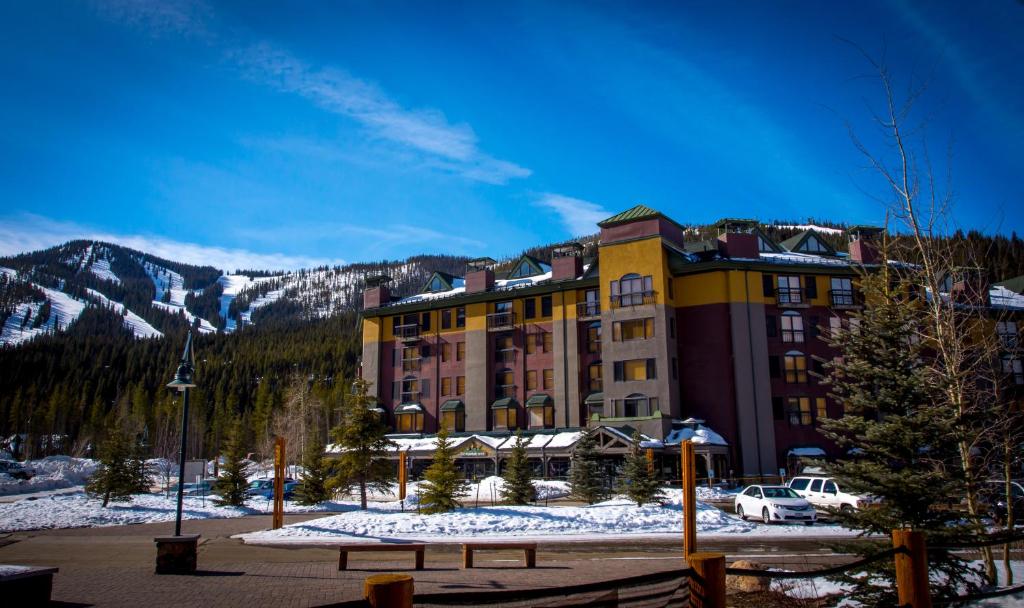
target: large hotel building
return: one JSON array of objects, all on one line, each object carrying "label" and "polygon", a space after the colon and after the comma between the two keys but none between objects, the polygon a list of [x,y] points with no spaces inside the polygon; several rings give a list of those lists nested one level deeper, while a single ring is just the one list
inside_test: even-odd
[{"label": "large hotel building", "polygon": [[642,432],[645,446],[660,456],[665,475],[673,475],[680,440],[692,438],[697,446],[701,473],[717,477],[773,475],[809,456],[835,455],[835,448],[817,430],[818,420],[842,414],[813,372],[835,355],[818,333],[838,326],[861,302],[854,284],[858,269],[878,266],[877,228],[855,227],[848,230],[848,251],[837,252],[811,229],[781,243],[771,242],[754,221],[728,219],[717,222],[717,239],[688,243],[682,226],[659,212],[639,205],[601,222],[596,258],[584,259],[578,244],[554,249],[550,265],[527,255],[499,276],[490,258],[471,261],[463,277],[436,272],[418,295],[392,299],[385,276],[372,281],[364,293],[362,374],[388,423],[394,427],[396,443],[415,457],[429,458],[432,436],[443,425],[455,434],[468,473],[491,474],[510,444],[509,433],[520,428],[531,440],[531,453],[547,475],[564,474],[572,448],[581,428],[598,428],[601,449],[610,455],[625,452],[634,429]]}]

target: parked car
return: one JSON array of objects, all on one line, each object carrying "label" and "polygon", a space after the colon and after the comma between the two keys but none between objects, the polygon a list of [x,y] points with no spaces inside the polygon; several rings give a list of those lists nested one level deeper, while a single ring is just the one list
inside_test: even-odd
[{"label": "parked car", "polygon": [[[253,480],[247,490],[247,495],[251,497],[260,497],[268,499],[273,499],[274,491],[274,479]],[[291,499],[298,482],[288,477],[284,480],[284,499]]]},{"label": "parked car", "polygon": [[735,499],[735,509],[738,516],[745,521],[749,517],[759,517],[766,525],[773,522],[800,521],[811,526],[816,520],[817,514],[813,506],[806,500],[797,495],[793,490],[786,486],[753,485],[744,489]]},{"label": "parked car", "polygon": [[[982,483],[978,493],[980,502],[986,513],[997,523],[1001,524],[1006,520],[1007,510],[1006,487],[1004,481],[996,480],[991,480]],[[1012,481],[1012,500],[1015,524],[1020,525],[1024,520],[1024,486],[1020,482]]]},{"label": "parked car", "polygon": [[859,509],[872,502],[870,497],[854,495],[843,491],[839,484],[831,477],[799,476],[792,478],[787,485],[800,496],[806,499],[816,508],[822,510],[833,509],[845,512],[851,512],[855,509]]},{"label": "parked car", "polygon": [[202,480],[197,483],[185,483],[183,487],[183,496],[201,496],[213,494],[213,480]]}]

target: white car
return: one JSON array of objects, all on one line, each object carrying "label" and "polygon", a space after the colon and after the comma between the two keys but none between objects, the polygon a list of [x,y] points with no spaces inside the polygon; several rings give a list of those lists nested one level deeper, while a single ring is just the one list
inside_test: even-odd
[{"label": "white car", "polygon": [[788,486],[800,496],[806,499],[817,508],[824,510],[831,508],[846,513],[859,509],[872,502],[870,497],[854,495],[843,491],[839,484],[834,479],[826,477],[815,477],[799,476],[790,480]]},{"label": "white car", "polygon": [[760,518],[766,525],[775,522],[803,522],[807,525],[811,525],[816,521],[817,515],[813,506],[806,500],[797,495],[793,490],[786,486],[754,485],[748,487],[735,498],[735,508],[736,514],[745,521],[748,517]]}]

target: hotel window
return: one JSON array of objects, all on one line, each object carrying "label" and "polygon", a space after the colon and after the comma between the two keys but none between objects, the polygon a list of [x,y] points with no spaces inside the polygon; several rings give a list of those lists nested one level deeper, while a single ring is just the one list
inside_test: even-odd
[{"label": "hotel window", "polygon": [[528,298],[524,300],[524,319],[534,319],[536,316],[536,298]]},{"label": "hotel window", "polygon": [[516,428],[517,423],[516,418],[516,408],[511,406],[492,409],[493,423],[494,429],[511,429]]},{"label": "hotel window", "polygon": [[642,394],[637,393],[629,396],[622,401],[623,405],[623,410],[622,412],[624,417],[646,417],[652,415],[657,408],[657,399],[648,397]]},{"label": "hotel window", "polygon": [[804,342],[804,329],[802,316],[798,312],[788,311],[782,314],[780,318],[782,341],[785,343],[800,343]]},{"label": "hotel window", "polygon": [[498,314],[503,313],[513,313],[513,301],[503,301],[501,302],[496,302],[494,305],[494,312]]},{"label": "hotel window", "polygon": [[817,298],[817,281],[815,275],[807,275],[804,277],[804,281],[806,288],[806,295],[808,299]]},{"label": "hotel window", "polygon": [[429,331],[431,328],[431,312],[422,312],[420,319],[421,330],[425,331]]},{"label": "hotel window", "polygon": [[451,377],[442,377],[441,380],[441,396],[451,396]]},{"label": "hotel window", "polygon": [[541,339],[540,334],[527,334],[525,341],[525,350],[526,354],[531,355],[536,352],[538,343]]},{"label": "hotel window", "polygon": [[669,318],[669,337],[673,339],[676,337],[676,325],[675,316]]},{"label": "hotel window", "polygon": [[540,298],[541,302],[541,318],[552,317],[552,295],[547,295]]},{"label": "hotel window", "polygon": [[832,306],[852,306],[855,302],[851,278],[844,278],[834,277],[830,279],[830,296]]},{"label": "hotel window", "polygon": [[996,332],[1001,348],[1008,350],[1016,349],[1018,345],[1018,330],[1016,321],[997,321],[996,326]]},{"label": "hotel window", "polygon": [[543,390],[553,390],[554,386],[553,377],[553,369],[544,369],[543,372]]},{"label": "hotel window", "polygon": [[515,361],[516,352],[514,346],[513,338],[511,334],[504,334],[496,337],[495,342],[495,360],[499,362],[510,363]]},{"label": "hotel window", "polygon": [[542,352],[548,353],[553,351],[553,336],[552,332],[544,332],[542,335]]},{"label": "hotel window", "polygon": [[611,301],[612,305],[620,307],[643,305],[645,297],[650,298],[653,294],[653,281],[651,275],[643,276],[634,273],[625,275],[617,281],[611,281],[610,285]]},{"label": "hotel window", "polygon": [[446,362],[450,361],[451,357],[451,343],[441,343],[441,361]]},{"label": "hotel window", "polygon": [[654,319],[652,318],[613,322],[613,341],[627,341],[644,339],[648,339],[654,337]]},{"label": "hotel window", "polygon": [[407,347],[402,349],[402,365],[403,371],[419,371],[421,362],[420,351],[419,347]]},{"label": "hotel window", "polygon": [[452,320],[451,309],[445,309],[441,311],[441,329],[450,329]]},{"label": "hotel window", "polygon": [[601,336],[601,322],[592,322],[587,327],[587,353],[596,353],[600,352]]},{"label": "hotel window", "polygon": [[463,408],[458,410],[442,411],[442,427],[451,432],[463,432],[465,429],[465,413]]},{"label": "hotel window", "polygon": [[424,415],[421,411],[411,412],[404,412],[396,413],[396,430],[401,433],[422,432],[423,428]]},{"label": "hotel window", "polygon": [[1024,384],[1024,367],[1020,358],[1015,357],[1011,355],[1003,355],[1001,359],[1003,372],[1009,376],[1014,384]]},{"label": "hotel window", "polygon": [[526,373],[526,391],[533,391],[537,389],[537,370],[528,370]]},{"label": "hotel window", "polygon": [[465,341],[461,341],[456,343],[456,361],[463,361],[465,358]]},{"label": "hotel window", "polygon": [[788,383],[807,383],[807,376],[806,357],[801,353],[797,351],[789,351],[784,357],[785,381]]},{"label": "hotel window", "polygon": [[509,397],[514,398],[516,394],[514,382],[514,375],[511,369],[503,369],[495,373],[495,398],[498,399]]},{"label": "hotel window", "polygon": [[596,316],[600,314],[600,298],[598,289],[589,289],[584,292],[584,297],[583,316]]},{"label": "hotel window", "polygon": [[461,328],[465,327],[465,307],[457,307],[456,310],[456,327]]},{"label": "hotel window", "polygon": [[528,407],[528,419],[529,428],[550,428],[554,427],[554,409],[552,405],[546,405],[542,406]]},{"label": "hotel window", "polygon": [[465,376],[456,376],[456,392],[455,394],[459,396],[464,395],[465,391]]},{"label": "hotel window", "polygon": [[806,397],[788,397],[786,400],[786,411],[790,426],[810,426],[812,423],[812,418],[810,398]]},{"label": "hotel window", "polygon": [[613,363],[615,381],[639,381],[656,379],[656,359],[639,359],[619,361]]},{"label": "hotel window", "polygon": [[600,361],[588,365],[588,386],[590,392],[599,392],[603,390],[602,369],[602,365]]},{"label": "hotel window", "polygon": [[776,295],[778,304],[800,304],[803,300],[799,276],[790,276],[780,275],[778,278],[778,287]]},{"label": "hotel window", "polygon": [[816,418],[819,422],[824,420],[828,418],[827,410],[827,406],[826,399],[822,397],[818,397],[815,399],[816,411]]},{"label": "hotel window", "polygon": [[408,376],[395,383],[399,385],[400,390],[399,395],[401,402],[406,403],[418,401],[421,396],[421,388],[420,381],[414,377]]}]

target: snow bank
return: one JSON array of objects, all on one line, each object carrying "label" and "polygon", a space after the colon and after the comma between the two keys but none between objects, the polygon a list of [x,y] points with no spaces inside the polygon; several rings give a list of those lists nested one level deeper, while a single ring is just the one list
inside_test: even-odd
[{"label": "snow bank", "polygon": [[[109,504],[105,509],[100,499],[89,498],[83,491],[73,494],[55,495],[35,500],[23,500],[12,503],[0,503],[0,531],[11,531],[56,528],[97,527],[171,521],[175,519],[176,495],[152,494],[136,495],[131,502]],[[183,519],[228,518],[269,513],[272,509],[273,501],[256,497],[248,500],[245,507],[216,506],[214,497],[187,497],[183,499]],[[300,506],[291,501],[285,501],[285,513],[316,512],[333,512],[357,509],[357,504],[328,502],[313,506]]]},{"label": "snow bank", "polygon": [[67,456],[52,456],[39,460],[25,461],[22,465],[26,473],[33,475],[30,480],[17,479],[5,473],[0,473],[0,495],[9,495],[31,493],[79,486],[83,486],[98,466],[95,460],[75,458]]}]

